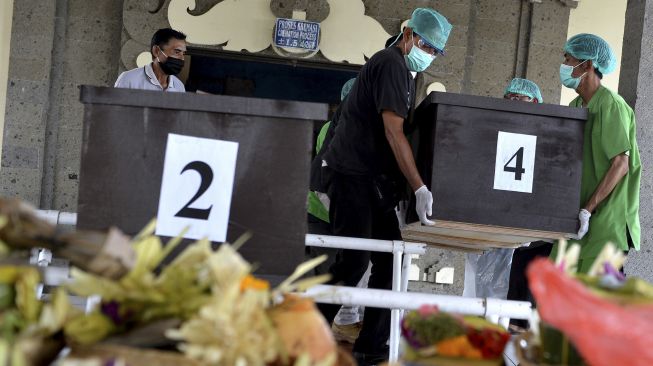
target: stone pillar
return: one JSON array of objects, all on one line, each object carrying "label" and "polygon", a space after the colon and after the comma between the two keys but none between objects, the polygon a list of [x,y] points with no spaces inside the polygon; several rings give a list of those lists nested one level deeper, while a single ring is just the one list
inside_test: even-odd
[{"label": "stone pillar", "polygon": [[7,98],[0,181],[0,194],[5,197],[19,197],[39,206],[40,198],[46,122],[49,103],[48,93],[51,75],[51,64],[54,34],[55,1],[27,0],[14,2],[7,91]]},{"label": "stone pillar", "polygon": [[57,0],[57,10],[55,48],[52,55],[52,81],[50,87],[50,107],[48,111],[46,143],[40,207],[49,209],[76,212],[82,137],[83,106],[79,101],[79,85],[113,86],[117,76],[119,66],[123,7],[122,0]]},{"label": "stone pillar", "polygon": [[569,18],[571,7],[563,1],[551,0],[545,0],[539,3],[532,4],[530,40],[528,47],[528,58],[525,77],[537,83],[541,90],[545,103],[558,104],[560,100],[560,93],[559,66],[563,60],[563,49],[566,41]]},{"label": "stone pillar", "polygon": [[651,245],[653,244],[653,133],[653,73],[653,24],[650,20],[653,15],[653,0],[629,0],[627,6],[619,90],[619,94],[623,96],[635,111],[638,126],[637,137],[642,163],[642,171],[640,201],[640,215],[642,234],[640,252],[631,251],[626,268],[626,274],[642,277],[653,282],[653,258]]},{"label": "stone pillar", "polygon": [[79,100],[79,84],[113,85],[118,71],[122,22],[122,0],[14,0],[5,121],[0,180],[0,195],[7,197],[18,197],[41,208],[71,211],[76,211],[78,175],[81,149],[83,107]]}]

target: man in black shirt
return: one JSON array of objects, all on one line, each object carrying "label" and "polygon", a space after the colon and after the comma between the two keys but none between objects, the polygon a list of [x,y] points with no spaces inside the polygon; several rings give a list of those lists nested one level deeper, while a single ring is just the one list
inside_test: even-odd
[{"label": "man in black shirt", "polygon": [[[415,99],[415,85],[411,72],[423,72],[438,55],[442,53],[452,27],[444,16],[429,8],[418,8],[413,13],[408,25],[398,37],[394,45],[376,53],[362,68],[347,99],[343,103],[338,125],[330,142],[321,158],[326,182],[325,187],[330,200],[329,218],[333,235],[390,240],[400,240],[401,236],[394,210],[399,198],[399,183],[405,178],[416,195],[416,209],[422,224],[433,225],[427,216],[431,214],[433,200],[432,195],[424,184],[417,170],[411,148],[403,132],[403,124]],[[392,254],[349,250],[343,250],[338,261],[331,266],[332,283],[354,287],[364,273],[370,259],[372,264],[369,288],[390,289],[392,280]],[[362,330],[354,346],[354,353],[362,364],[373,363],[387,356],[386,342],[389,335],[390,311],[374,308],[366,308]],[[320,305],[320,309],[330,323],[339,309],[339,305]]]}]

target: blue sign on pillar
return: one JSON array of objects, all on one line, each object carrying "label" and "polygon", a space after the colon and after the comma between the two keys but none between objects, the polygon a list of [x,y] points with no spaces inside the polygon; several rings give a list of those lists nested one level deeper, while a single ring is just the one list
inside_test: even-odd
[{"label": "blue sign on pillar", "polygon": [[286,47],[302,49],[313,51],[317,50],[319,46],[319,41],[320,23],[310,22],[293,19],[278,18],[276,22],[274,40],[274,44],[279,47]]}]

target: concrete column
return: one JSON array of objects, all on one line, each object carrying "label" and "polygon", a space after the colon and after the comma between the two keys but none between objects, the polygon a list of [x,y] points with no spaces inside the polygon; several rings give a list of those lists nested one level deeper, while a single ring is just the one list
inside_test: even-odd
[{"label": "concrete column", "polygon": [[0,180],[0,195],[7,197],[18,197],[42,208],[70,211],[76,211],[78,175],[81,149],[83,107],[79,101],[79,84],[112,85],[117,75],[120,53],[123,0],[22,0],[14,2],[6,104],[5,121]]},{"label": "concrete column", "polygon": [[41,207],[51,209],[75,212],[77,208],[77,197],[82,136],[83,106],[79,101],[79,85],[113,86],[118,73],[120,50],[123,4],[122,0],[57,0],[57,10],[55,43],[56,47],[52,54],[52,81],[50,85],[50,107],[48,111],[46,144],[41,194]]},{"label": "concrete column", "polygon": [[520,29],[522,2],[495,0],[471,0],[469,31],[465,64],[465,73],[462,92],[474,95],[497,97],[502,96],[506,86],[514,76],[517,53],[516,45],[520,37]]},{"label": "concrete column", "polygon": [[45,129],[49,104],[49,89],[51,74],[51,63],[54,37],[55,1],[49,0],[27,0],[14,2],[8,78],[4,133],[2,155],[2,174],[0,174],[0,195],[7,197],[19,197],[35,205],[39,205],[43,167]]},{"label": "concrete column", "polygon": [[653,24],[650,19],[653,15],[653,0],[629,0],[627,6],[620,78],[619,92],[635,111],[638,129],[637,136],[642,162],[642,172],[640,202],[640,214],[642,234],[641,248],[640,252],[631,251],[626,268],[626,274],[643,277],[649,281],[653,281],[653,258],[651,245],[653,244],[653,133],[653,73]]},{"label": "concrete column", "polygon": [[569,18],[571,8],[564,2],[553,0],[547,0],[532,4],[530,40],[528,48],[528,58],[525,76],[539,85],[545,103],[558,104],[560,100],[559,66],[563,60],[563,49],[566,41]]},{"label": "concrete column", "polygon": [[[11,31],[14,1],[12,0],[9,0],[0,2],[0,79],[0,130],[4,130],[4,118],[6,103],[6,96],[8,73],[9,57],[10,51]],[[0,144],[1,146],[2,135],[0,132]]]}]

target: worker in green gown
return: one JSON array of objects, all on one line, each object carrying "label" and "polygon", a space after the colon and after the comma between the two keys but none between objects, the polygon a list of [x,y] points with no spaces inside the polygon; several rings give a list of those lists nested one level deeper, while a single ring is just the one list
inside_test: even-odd
[{"label": "worker in green gown", "polygon": [[601,84],[604,75],[614,71],[617,65],[617,60],[609,44],[600,37],[590,34],[579,34],[567,40],[564,50],[564,62],[560,67],[560,77],[563,85],[576,91],[578,95],[569,105],[573,107],[584,107],[588,109],[588,120],[584,129],[583,163],[580,210],[579,215],[580,227],[575,241],[580,244],[581,248],[577,272],[586,273],[605,245],[610,242],[626,253],[631,247],[638,251],[640,246],[639,194],[640,190],[641,165],[636,136],[636,122],[634,112],[621,96]]}]

